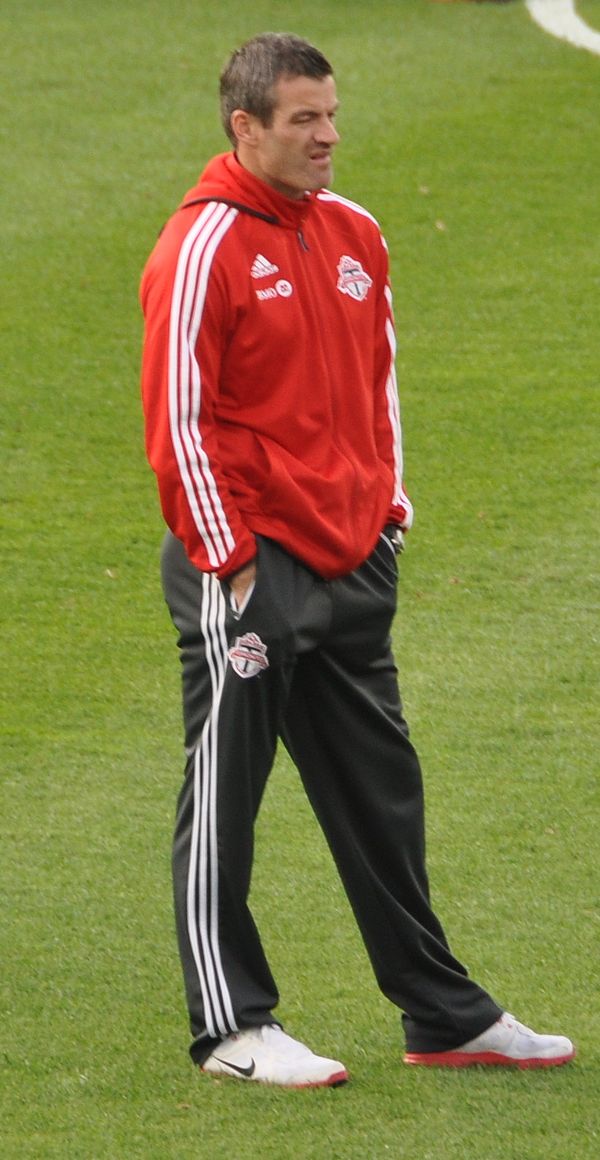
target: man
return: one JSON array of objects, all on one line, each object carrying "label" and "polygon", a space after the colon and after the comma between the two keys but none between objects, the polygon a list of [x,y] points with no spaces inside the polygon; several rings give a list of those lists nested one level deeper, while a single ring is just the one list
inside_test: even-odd
[{"label": "man", "polygon": [[413,514],[403,486],[393,324],[386,248],[374,219],[360,207],[330,192],[337,101],[332,69],[321,53],[300,38],[266,33],[235,51],[221,78],[222,116],[234,151],[213,159],[163,231],[143,275],[141,296],[146,319],[143,382],[149,460],[156,473],[168,531],[163,552],[163,583],[181,649],[187,766],[177,814],[173,859],[176,922],[193,1038],[190,1055],[205,1072],[296,1087],[336,1085],[349,1078],[343,1063],[316,1055],[285,1033],[272,1015],[279,998],[247,901],[252,867],[254,822],[280,736],[293,758],[331,849],[382,990],[403,1012],[408,1064],[459,1066],[477,1062],[531,1067],[563,1063],[575,1053],[569,1039],[537,1035],[505,1014],[454,958],[430,903],[424,859],[422,780],[401,708],[388,635],[396,604],[396,555]]}]

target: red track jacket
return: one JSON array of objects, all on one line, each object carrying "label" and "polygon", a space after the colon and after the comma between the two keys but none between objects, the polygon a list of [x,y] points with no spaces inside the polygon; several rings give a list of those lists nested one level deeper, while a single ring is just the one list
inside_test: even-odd
[{"label": "red track jacket", "polygon": [[268,536],[327,580],[351,571],[368,558],[386,521],[410,527],[413,512],[402,486],[401,437],[394,363],[395,347],[386,247],[375,221],[363,208],[324,189],[297,202],[281,195],[242,168],[232,153],[215,157],[162,232],[142,277],[141,299],[146,321],[142,382],[148,458],[157,476],[164,518],[196,567],[225,578],[255,556],[254,532]]}]

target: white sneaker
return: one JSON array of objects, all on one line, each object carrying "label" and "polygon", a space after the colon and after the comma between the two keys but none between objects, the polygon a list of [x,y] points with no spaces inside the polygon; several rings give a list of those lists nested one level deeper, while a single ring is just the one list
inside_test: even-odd
[{"label": "white sneaker", "polygon": [[304,1045],[290,1037],[278,1025],[265,1025],[233,1034],[218,1044],[201,1067],[202,1072],[294,1088],[308,1088],[322,1086],[339,1086],[349,1079],[348,1072],[340,1062],[315,1055]]},{"label": "white sneaker", "polygon": [[408,1052],[403,1059],[405,1063],[430,1066],[464,1067],[476,1064],[509,1066],[526,1069],[556,1066],[567,1062],[575,1057],[575,1048],[568,1038],[560,1036],[540,1035],[517,1021],[512,1015],[504,1013],[500,1019],[480,1035],[456,1049],[428,1053]]}]

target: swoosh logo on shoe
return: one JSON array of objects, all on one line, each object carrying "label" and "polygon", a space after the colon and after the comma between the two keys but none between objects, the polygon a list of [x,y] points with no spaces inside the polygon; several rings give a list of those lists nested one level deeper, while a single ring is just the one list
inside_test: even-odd
[{"label": "swoosh logo on shoe", "polygon": [[247,1078],[251,1078],[255,1071],[255,1060],[252,1058],[248,1066],[240,1066],[230,1062],[231,1061],[224,1060],[214,1055],[213,1057],[224,1066],[232,1070],[236,1073]]}]

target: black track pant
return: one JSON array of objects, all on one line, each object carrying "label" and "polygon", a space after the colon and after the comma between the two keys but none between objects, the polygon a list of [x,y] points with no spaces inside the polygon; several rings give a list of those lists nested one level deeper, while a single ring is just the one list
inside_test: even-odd
[{"label": "black track pant", "polygon": [[268,539],[259,537],[257,582],[243,610],[233,613],[225,584],[191,566],[179,541],[168,533],[163,548],[163,584],[181,648],[187,767],[178,805],[173,857],[176,922],[192,1031],[192,1058],[201,1063],[218,1040],[241,1028],[272,1022],[278,993],[247,903],[252,868],[254,822],[280,736],[299,770],[306,791],[332,851],[382,992],[402,1010],[408,1050],[432,1051],[455,1047],[480,1033],[499,1017],[502,1012],[452,955],[440,924],[431,909],[424,857],[423,791],[420,767],[403,718],[389,636],[396,605],[396,559],[384,535],[370,558],[356,572],[335,581],[323,581]]}]

